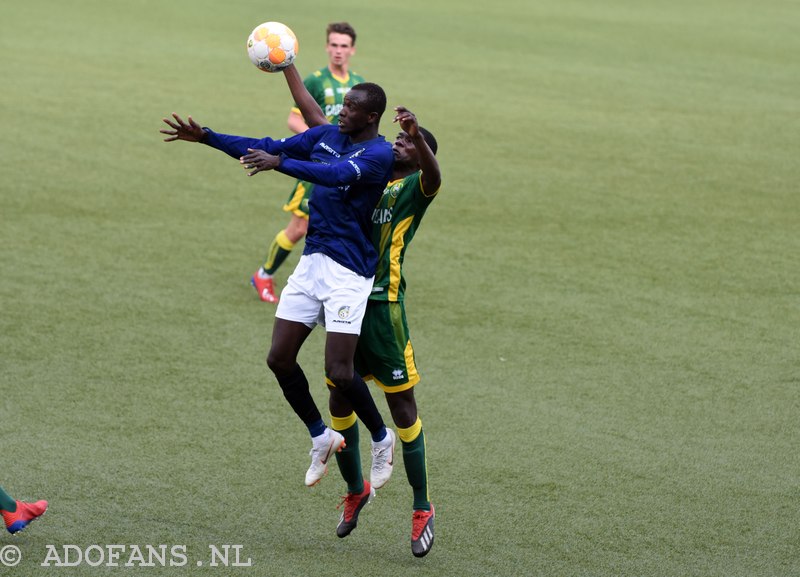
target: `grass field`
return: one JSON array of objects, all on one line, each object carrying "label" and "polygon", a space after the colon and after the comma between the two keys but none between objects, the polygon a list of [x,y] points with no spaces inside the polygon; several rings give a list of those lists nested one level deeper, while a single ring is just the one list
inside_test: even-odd
[{"label": "grass field", "polygon": [[[470,6],[451,0],[394,4],[295,2],[273,8],[263,2],[28,0],[0,8],[0,272],[0,484],[19,499],[49,498],[48,516],[17,538],[0,537],[0,549],[15,544],[25,557],[15,569],[0,568],[0,575],[40,575],[483,576],[800,576],[800,196],[800,4],[793,0],[634,1],[504,0]],[[248,282],[274,233],[287,222],[280,208],[291,187],[290,178],[269,174],[247,179],[235,162],[204,146],[161,143],[161,118],[174,111],[229,134],[283,136],[290,102],[283,78],[259,73],[247,60],[243,43],[254,25],[267,19],[287,22],[301,39],[298,67],[305,74],[324,64],[324,25],[345,18],[360,31],[353,69],[385,87],[391,104],[411,107],[438,138],[445,186],[408,254],[409,319],[423,381],[417,392],[427,433],[432,498],[437,510],[436,546],[420,561],[409,553],[411,495],[401,466],[346,540],[334,537],[342,485],[334,471],[313,491],[301,485],[310,442],[264,365],[274,308],[259,302]],[[185,545],[189,560],[184,567],[42,567],[49,545]],[[196,567],[211,545],[240,544],[252,567]],[[316,332],[300,355],[322,408],[322,332]],[[297,259],[293,254],[278,279],[281,287]],[[383,132],[392,137],[397,129],[384,119]]]}]

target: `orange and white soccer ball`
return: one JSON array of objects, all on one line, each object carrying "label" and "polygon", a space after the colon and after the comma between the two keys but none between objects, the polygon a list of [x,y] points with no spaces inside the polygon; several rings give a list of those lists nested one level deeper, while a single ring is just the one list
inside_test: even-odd
[{"label": "orange and white soccer ball", "polygon": [[247,52],[254,65],[266,72],[277,72],[290,65],[294,60],[299,50],[299,44],[293,31],[287,26],[278,22],[266,22],[257,26],[249,36],[247,42]]}]

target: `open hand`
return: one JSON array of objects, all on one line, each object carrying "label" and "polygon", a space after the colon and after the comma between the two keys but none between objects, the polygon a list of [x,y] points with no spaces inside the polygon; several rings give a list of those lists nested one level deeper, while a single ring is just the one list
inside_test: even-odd
[{"label": "open hand", "polygon": [[164,139],[165,142],[170,142],[178,140],[184,140],[190,142],[201,142],[206,134],[205,130],[193,120],[191,116],[188,116],[188,124],[177,114],[173,113],[174,122],[166,118],[162,119],[165,123],[172,128],[172,130],[160,129],[161,133],[170,136]]},{"label": "open hand", "polygon": [[418,122],[415,115],[409,110],[402,106],[399,106],[393,109],[397,112],[393,122],[399,123],[403,131],[407,133],[409,136],[414,137],[418,134]]}]

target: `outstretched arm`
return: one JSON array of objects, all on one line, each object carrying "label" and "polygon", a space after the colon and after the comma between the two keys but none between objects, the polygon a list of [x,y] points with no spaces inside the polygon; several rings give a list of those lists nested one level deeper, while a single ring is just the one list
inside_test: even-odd
[{"label": "outstretched arm", "polygon": [[175,122],[164,117],[163,121],[173,129],[171,130],[161,129],[160,132],[170,137],[164,139],[165,142],[170,142],[178,140],[184,140],[190,142],[203,142],[206,135],[206,131],[194,121],[192,117],[188,115],[188,123],[183,120],[178,114],[172,113]]},{"label": "outstretched arm", "polygon": [[441,174],[438,162],[433,152],[428,145],[419,129],[419,125],[416,116],[410,111],[404,107],[399,106],[394,109],[397,113],[393,122],[399,123],[403,131],[407,133],[412,140],[418,152],[418,158],[422,175],[421,179],[423,190],[428,196],[438,191],[441,184]]},{"label": "outstretched arm", "polygon": [[166,143],[182,139],[189,142],[202,142],[239,159],[241,164],[245,165],[245,169],[255,169],[247,175],[252,176],[258,172],[272,170],[280,165],[280,157],[269,153],[265,150],[271,148],[273,141],[268,137],[260,140],[251,138],[219,134],[202,127],[189,116],[187,122],[174,112],[173,115],[174,121],[166,118],[162,119],[172,130],[163,129],[159,131],[169,137],[164,139]]},{"label": "outstretched arm", "polygon": [[301,113],[307,127],[311,127],[328,124],[327,118],[317,102],[309,92],[294,64],[291,64],[283,70],[283,72],[292,95]]}]

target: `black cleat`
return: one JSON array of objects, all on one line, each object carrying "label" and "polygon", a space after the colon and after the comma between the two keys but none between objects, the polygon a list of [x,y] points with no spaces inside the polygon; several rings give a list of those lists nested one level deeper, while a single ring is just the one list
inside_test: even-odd
[{"label": "black cleat", "polygon": [[412,517],[412,533],[411,544],[412,552],[415,557],[423,557],[431,550],[434,540],[434,518],[435,516],[433,504],[430,511],[420,510],[415,510]]},{"label": "black cleat", "polygon": [[375,491],[372,487],[369,482],[364,480],[364,489],[360,494],[349,493],[345,496],[339,506],[344,505],[344,510],[340,518],[336,531],[338,537],[343,538],[347,536],[356,528],[359,514],[365,505],[371,502],[375,495]]}]

